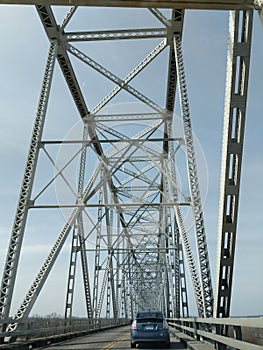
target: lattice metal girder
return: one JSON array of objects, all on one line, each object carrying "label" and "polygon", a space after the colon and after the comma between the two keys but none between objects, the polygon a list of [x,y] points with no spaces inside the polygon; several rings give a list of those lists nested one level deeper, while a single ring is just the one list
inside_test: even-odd
[{"label": "lattice metal girder", "polygon": [[[81,116],[83,119],[88,116],[89,112],[82,94],[80,88],[70,61],[63,45],[59,47],[57,58],[71,93]],[[61,34],[56,23],[52,10],[49,6],[37,6],[38,12],[43,25],[50,40],[54,37],[56,38],[60,38],[62,42]],[[101,146],[98,141],[98,137],[92,123],[89,123],[87,129],[89,135],[93,143],[94,148],[99,157],[104,157],[103,151]],[[109,181],[109,186],[114,193],[114,202],[118,205],[118,199],[116,195],[116,190],[111,178]],[[124,224],[124,219],[122,213],[119,213],[120,218],[122,223]],[[158,106],[157,110],[162,113],[162,111]],[[143,97],[139,92],[138,95]],[[95,65],[96,65],[96,62],[92,61]],[[89,116],[92,118],[94,116]]]},{"label": "lattice metal girder", "polygon": [[[88,56],[76,48],[68,44],[67,48],[69,52],[79,59],[104,76],[134,96],[153,109],[160,113],[164,112],[163,108],[162,108],[148,98],[114,74],[112,73],[101,65],[96,62]],[[94,109],[91,113],[95,113]],[[164,46],[165,48],[165,42],[164,44],[163,48]]]},{"label": "lattice metal girder", "polygon": [[174,39],[177,68],[177,72],[179,83],[179,92],[183,123],[185,136],[189,183],[192,202],[192,209],[194,217],[196,242],[198,250],[198,257],[200,269],[202,286],[202,291],[205,309],[204,310],[204,317],[212,317],[213,297],[212,283],[206,238],[202,206],[199,183],[194,145],[191,124],[190,112],[184,67],[183,57],[181,43],[181,39],[179,35],[175,35]]},{"label": "lattice metal girder", "polygon": [[74,295],[75,279],[77,267],[77,254],[78,248],[77,250],[78,244],[78,240],[77,227],[74,227],[73,231],[72,240],[72,245],[71,250],[69,267],[68,280],[66,299],[65,312],[65,319],[69,319],[72,317],[73,305]]},{"label": "lattice metal girder", "polygon": [[147,186],[116,186],[118,192],[120,193],[128,191],[147,191],[145,190],[152,191],[159,191],[159,185],[151,185]]},{"label": "lattice metal girder", "polygon": [[101,114],[97,115],[94,116],[94,121],[99,121],[108,122],[117,121],[144,120],[159,120],[167,118],[168,116],[167,114],[153,113],[138,113],[134,114],[109,114],[105,115]]},{"label": "lattice metal girder", "polygon": [[[166,110],[170,112],[171,113],[173,113],[174,109],[175,99],[176,93],[175,95],[177,83],[177,76],[175,56],[174,48],[172,40],[168,43],[170,43],[170,48],[168,64],[168,72],[167,87]],[[173,16],[170,28],[170,31],[175,34],[182,36],[183,28],[184,16],[184,12],[183,10],[175,9],[173,12],[172,16]]]},{"label": "lattice metal girder", "polygon": [[[70,61],[67,53],[63,45],[60,45],[58,51],[57,58],[66,81],[75,103],[80,115],[84,119],[89,113],[89,111],[82,93],[74,71]],[[62,36],[58,26],[56,23],[54,15],[51,8],[48,6],[35,6],[38,12],[43,25],[49,39],[50,41],[53,38],[59,38],[58,42],[63,42]],[[98,140],[97,134],[93,128],[88,126],[87,130],[90,137],[92,141],[94,141],[93,145],[96,152],[99,156],[103,156],[103,151],[101,145],[97,142]]]},{"label": "lattice metal girder", "polygon": [[253,11],[231,11],[229,19],[229,37],[225,101],[223,138],[220,193],[219,209],[218,240],[216,291],[214,317],[229,317],[231,300],[232,285],[237,228],[239,195],[240,187],[241,169],[243,149],[247,99],[251,44],[252,36]]},{"label": "lattice metal girder", "polygon": [[[99,103],[92,111],[93,114],[97,114],[107,103],[109,103],[112,98],[118,94],[120,90],[124,88],[127,84],[139,74],[141,70],[143,70],[167,45],[167,40],[165,39],[160,43],[138,64],[137,65],[132,71],[130,71],[128,75],[123,79],[121,84],[116,83],[116,85],[108,94],[108,95],[103,98]],[[105,76],[109,78],[107,75]],[[138,97],[139,99],[139,96],[135,96]],[[162,109],[161,112],[163,112]]]},{"label": "lattice metal girder", "polygon": [[[133,157],[129,157],[129,162],[135,163],[136,162],[149,162],[149,157],[143,156],[131,156]],[[161,156],[153,155],[155,156],[151,156],[151,161],[160,162],[162,160],[162,156],[160,155]],[[111,157],[109,161],[109,165],[117,163],[116,162],[117,157]]]},{"label": "lattice metal girder", "polygon": [[87,255],[86,254],[86,243],[85,239],[83,221],[82,215],[81,213],[77,220],[79,228],[79,241],[81,253],[82,270],[84,287],[85,298],[86,302],[87,314],[88,318],[91,318],[93,313],[92,307],[90,281],[89,271]]},{"label": "lattice metal girder", "polygon": [[167,30],[162,28],[150,28],[148,29],[126,30],[114,30],[100,31],[78,32],[67,32],[65,35],[65,39],[68,41],[79,41],[83,42],[88,41],[111,40],[131,39],[150,38],[161,38],[167,36]]},{"label": "lattice metal girder", "polygon": [[[91,299],[89,274],[88,261],[85,250],[86,250],[86,243],[85,238],[83,221],[82,214],[80,214],[76,221],[76,226],[73,231],[72,243],[72,247],[69,272],[68,277],[68,283],[67,296],[65,310],[65,318],[72,317],[73,303],[75,288],[74,289],[75,284],[77,256],[78,246],[79,244],[82,266],[83,281],[84,287],[84,291],[86,302],[87,315],[90,319],[93,313]],[[78,188],[78,198],[81,198],[84,188],[84,184],[86,164],[87,147],[83,147],[81,154],[79,173]],[[88,129],[85,123],[83,131],[83,141],[88,141]],[[71,267],[73,271],[72,274]],[[77,238],[73,237],[76,236]]]},{"label": "lattice metal girder", "polygon": [[11,235],[2,281],[0,297],[0,314],[2,318],[8,318],[11,304],[12,298],[16,277],[19,259],[21,250],[28,211],[28,204],[32,191],[34,176],[36,169],[39,152],[39,143],[42,137],[47,108],[48,101],[54,69],[56,52],[57,52],[57,43],[55,41],[51,43],[47,62],[40,95],[34,126],[26,164],[25,171],[18,203],[17,210]]},{"label": "lattice metal girder", "polygon": [[[224,10],[240,10],[242,9],[247,10],[255,8],[255,2],[252,0],[230,0],[222,0],[218,1],[214,0],[206,1],[208,0],[201,0],[197,1],[191,0],[180,0],[178,1],[170,0],[102,0],[104,1],[98,0],[45,0],[45,5],[77,6],[85,6],[108,7],[126,7],[149,8],[168,8],[187,9],[191,9]],[[20,1],[16,0],[0,0],[0,4],[33,5],[39,5],[43,4],[43,0],[24,0]]]},{"label": "lattice metal girder", "polygon": [[[26,295],[20,307],[16,313],[13,317],[13,320],[21,319],[28,316],[33,306],[35,301],[45,282],[51,269],[54,264],[73,225],[78,215],[80,214],[81,210],[80,208],[75,208],[70,215],[68,220],[65,224],[58,237],[55,243],[49,253],[45,261],[31,286]],[[18,324],[15,322],[9,325],[8,330],[15,330]]]},{"label": "lattice metal girder", "polygon": [[[67,53],[60,45],[57,57],[60,66],[68,86],[81,117],[85,118],[89,112],[85,101],[80,88],[72,66]],[[49,39],[50,41],[53,38],[58,38],[62,36],[58,29],[58,26],[51,8],[47,6],[36,6],[38,13],[43,25]]]}]

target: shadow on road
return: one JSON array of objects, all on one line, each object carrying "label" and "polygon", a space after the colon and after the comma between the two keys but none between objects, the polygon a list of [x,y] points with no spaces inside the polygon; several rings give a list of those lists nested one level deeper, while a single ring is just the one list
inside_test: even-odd
[{"label": "shadow on road", "polygon": [[[140,349],[148,349],[160,350],[165,348],[160,346],[162,345],[158,344],[149,344],[147,345],[138,345],[137,348]],[[186,349],[184,345],[179,342],[171,342],[171,346],[170,349],[174,349],[181,350]]]}]

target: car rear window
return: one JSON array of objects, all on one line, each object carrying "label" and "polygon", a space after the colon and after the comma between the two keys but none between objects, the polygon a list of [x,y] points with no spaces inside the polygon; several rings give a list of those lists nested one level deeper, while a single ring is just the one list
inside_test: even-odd
[{"label": "car rear window", "polygon": [[164,318],[162,313],[158,312],[150,312],[148,313],[144,312],[142,313],[138,313],[136,317],[137,320],[142,319],[160,319],[162,320]]},{"label": "car rear window", "polygon": [[148,318],[143,318],[137,319],[137,323],[146,323],[144,322],[154,323],[163,322],[163,318],[162,317],[158,318],[150,318],[146,317]]}]

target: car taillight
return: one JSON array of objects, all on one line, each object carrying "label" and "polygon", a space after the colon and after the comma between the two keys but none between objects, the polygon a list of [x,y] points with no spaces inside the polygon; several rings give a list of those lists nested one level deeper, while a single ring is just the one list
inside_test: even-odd
[{"label": "car taillight", "polygon": [[164,320],[163,323],[163,330],[168,330],[169,328],[168,324],[166,320]]},{"label": "car taillight", "polygon": [[137,330],[137,323],[135,319],[132,323],[132,330]]}]

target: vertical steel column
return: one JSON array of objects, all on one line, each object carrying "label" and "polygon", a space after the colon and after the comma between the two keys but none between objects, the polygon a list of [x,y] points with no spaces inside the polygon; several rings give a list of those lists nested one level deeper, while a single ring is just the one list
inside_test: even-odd
[{"label": "vertical steel column", "polygon": [[[102,208],[99,206],[98,209],[98,222],[96,226],[96,246],[94,266],[94,271],[93,292],[93,318],[97,318],[98,317],[98,313],[99,293],[99,276],[100,266],[101,244],[101,228],[102,212]],[[101,204],[103,199],[103,190],[101,187],[99,191],[99,196],[98,203]],[[100,177],[101,181],[103,181],[104,166],[103,168],[102,166]]]},{"label": "vertical steel column", "polygon": [[2,280],[0,302],[0,312],[1,318],[8,318],[9,316],[12,299],[17,272],[18,265],[24,234],[33,185],[35,173],[37,165],[40,148],[40,144],[43,132],[52,79],[57,51],[57,42],[52,40],[50,47],[46,66],[37,110],[36,117],[33,129],[31,141],[27,160],[19,199],[8,251]]},{"label": "vertical steel column", "polygon": [[91,296],[90,283],[89,269],[87,256],[86,247],[86,243],[84,231],[83,217],[83,213],[81,212],[77,219],[78,223],[79,235],[79,240],[81,259],[82,267],[82,271],[84,287],[84,291],[86,303],[87,314],[88,318],[92,318],[93,313],[92,306]]},{"label": "vertical steel column", "polygon": [[78,246],[77,223],[75,222],[73,230],[72,241],[70,258],[69,269],[68,278],[67,291],[66,298],[65,315],[65,319],[69,319],[72,318],[73,304],[74,294],[75,280],[77,264],[77,253],[78,249],[77,248]]},{"label": "vertical steel column", "polygon": [[[179,271],[180,281],[181,301],[181,305],[182,317],[189,317],[188,295],[187,291],[186,276],[185,271],[184,256],[182,247],[182,243],[180,242],[178,232],[177,232],[176,237],[178,237],[177,241],[179,246],[178,250],[179,252]],[[178,316],[175,317],[180,317],[180,310],[177,311]],[[178,228],[175,230],[178,231]]]},{"label": "vertical steel column", "polygon": [[[111,292],[111,299],[112,303],[110,303],[112,308],[113,315],[114,319],[118,317],[118,310],[116,298],[116,293],[117,287],[115,286],[114,279],[114,274],[113,257],[114,253],[112,249],[113,241],[112,237],[113,225],[113,210],[109,208],[105,207],[106,226],[107,236],[108,253],[110,256],[109,268],[109,272],[108,277],[109,277],[108,292]],[[106,203],[109,203],[109,198],[107,190],[107,184],[106,180],[108,175],[108,173],[106,165],[105,166],[105,179],[103,187],[104,187],[104,199]]]},{"label": "vertical steel column", "polygon": [[217,279],[216,292],[214,310],[214,317],[229,317],[230,312],[233,272],[237,226],[241,168],[243,149],[245,121],[248,84],[252,31],[253,15],[253,11],[231,11],[229,18],[229,38],[226,83],[223,140],[222,156],[220,198],[219,207],[218,238]]},{"label": "vertical steel column", "polygon": [[168,294],[169,302],[168,317],[175,317],[174,313],[176,312],[177,306],[177,300],[178,298],[180,303],[180,296],[179,299],[176,292],[177,290],[175,283],[176,279],[175,277],[180,275],[176,274],[177,269],[176,262],[176,254],[175,252],[176,246],[174,243],[174,239],[172,222],[172,213],[170,207],[168,210],[168,226],[167,235],[166,258],[166,267],[168,271],[169,285],[169,296]]},{"label": "vertical steel column", "polygon": [[[122,288],[120,277],[120,275],[123,279],[122,272],[122,266],[123,260],[120,260],[123,259],[123,255],[122,258],[120,254],[119,252],[121,251],[121,244],[122,242],[122,246],[124,242],[123,240],[119,243],[117,244],[117,248],[118,252],[116,257],[115,255],[116,263],[116,300],[117,312],[117,316],[118,318],[122,317],[123,312],[122,311],[122,303],[121,305],[122,298],[121,294],[120,294],[123,287]],[[117,226],[117,235],[119,238],[120,234],[120,224],[118,221]],[[112,220],[112,224],[113,226],[113,222]]]},{"label": "vertical steel column", "polygon": [[[86,254],[86,246],[84,234],[84,230],[83,219],[82,217],[83,213],[81,212],[77,218],[74,226],[73,233],[69,268],[68,283],[66,299],[65,314],[66,319],[72,317],[73,307],[74,292],[76,271],[77,265],[77,259],[78,253],[80,250],[82,267],[83,282],[84,292],[86,303],[87,314],[88,318],[92,318],[92,310],[89,278],[88,263]],[[78,184],[78,200],[82,200],[83,195],[86,163],[87,147],[85,143],[88,139],[88,132],[87,123],[84,123],[83,130],[83,143],[81,155],[80,160],[80,166]]]},{"label": "vertical steel column", "polygon": [[[174,215],[173,242],[174,240],[174,261],[175,267],[174,265],[175,300],[176,305],[175,308],[175,317],[180,317],[180,311],[182,307],[182,311],[183,317],[188,317],[188,302],[186,282],[185,268],[184,263],[182,246],[180,234],[180,230],[178,224],[176,215]],[[177,177],[176,173],[175,158],[175,150],[173,141],[170,141],[169,144],[170,169],[171,185],[171,190],[174,202],[177,203],[178,201]],[[169,120],[167,129],[168,133],[168,138],[173,138],[172,125],[171,120],[170,122]]]},{"label": "vertical steel column", "polygon": [[[183,31],[184,15],[184,10],[180,9],[173,9],[172,16],[172,20],[171,20],[168,33],[169,33],[169,38],[168,42],[170,46],[169,58],[168,63],[168,76],[166,98],[166,109],[168,113],[172,116],[174,111],[176,92],[177,82],[177,74],[175,54],[175,49],[173,43],[173,38],[175,34],[182,36]],[[175,298],[175,313],[176,317],[180,317],[180,281],[181,277],[180,274],[179,253],[178,249],[183,246],[178,244],[180,240],[180,236],[178,227],[178,223],[176,221],[176,216],[174,216],[174,228],[172,233],[174,242],[173,250],[174,258],[174,265],[173,269],[174,273],[173,280],[174,278],[174,291],[173,291]],[[174,202],[178,202],[177,185],[174,156],[175,156],[174,147],[173,142],[165,142],[164,146],[164,150],[169,151],[170,163],[171,179],[173,184],[172,193]],[[172,137],[172,117],[171,120],[167,120],[165,124],[165,133],[168,137]]]}]

